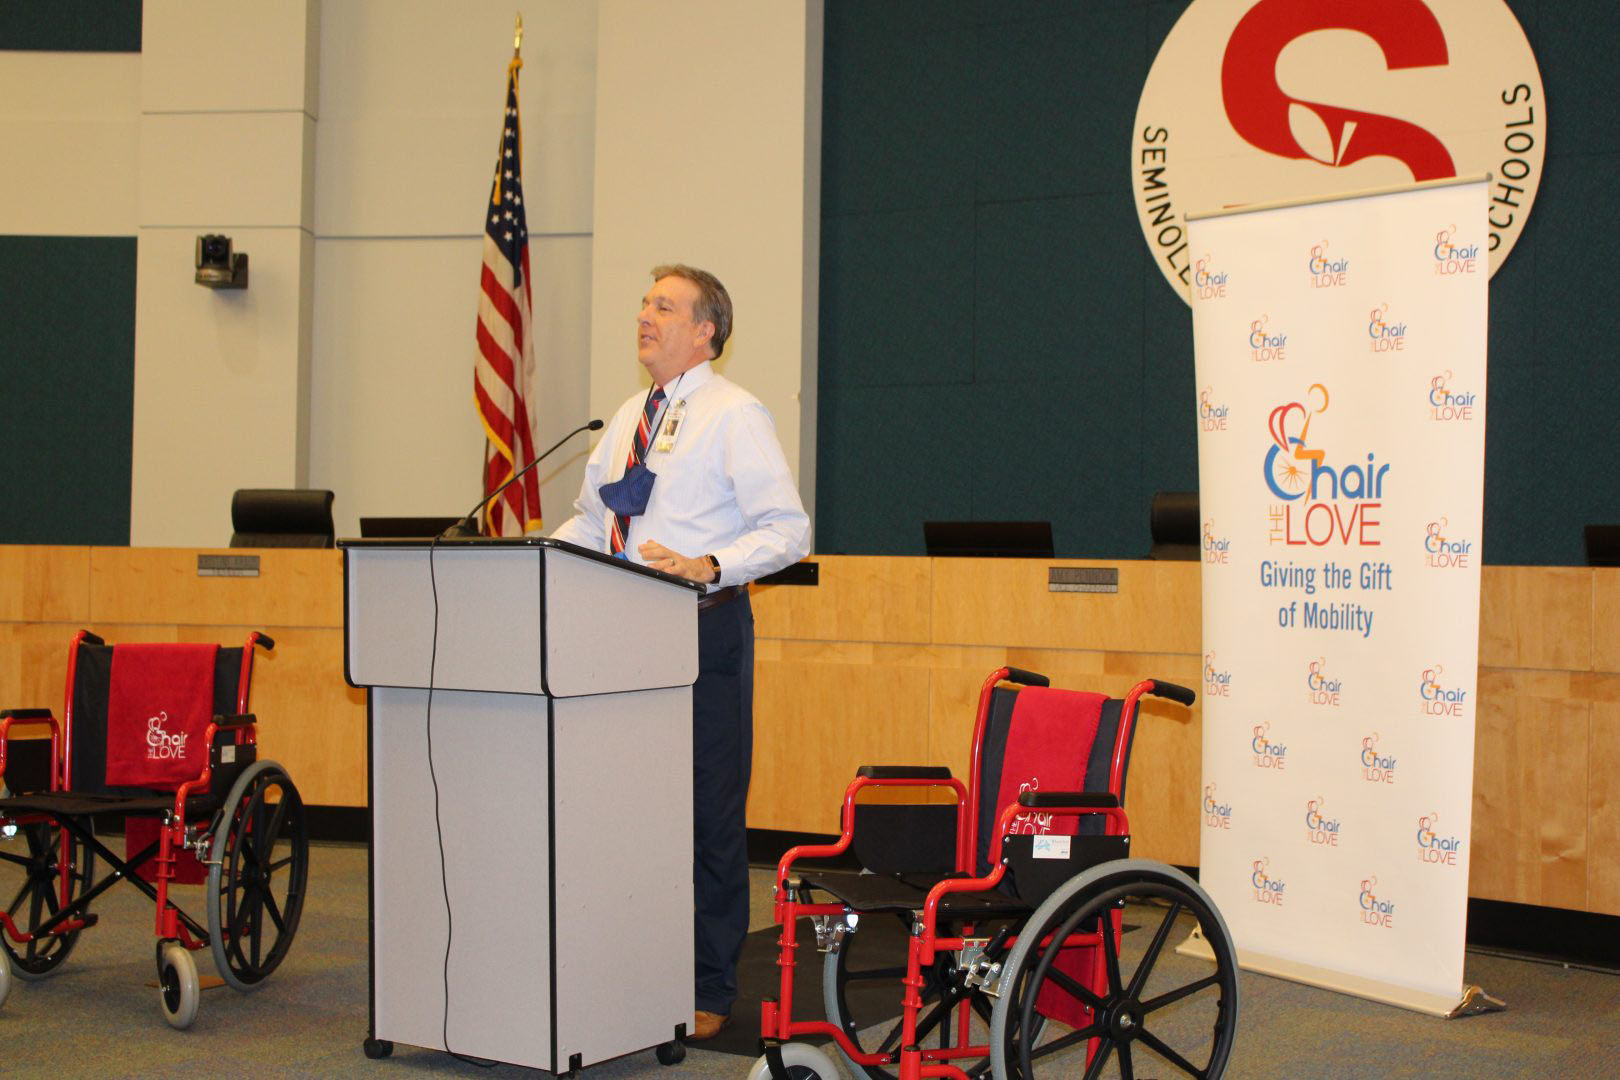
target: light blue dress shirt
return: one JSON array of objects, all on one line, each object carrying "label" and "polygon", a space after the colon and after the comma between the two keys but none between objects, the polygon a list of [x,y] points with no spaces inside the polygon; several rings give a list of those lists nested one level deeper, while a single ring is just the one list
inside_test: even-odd
[{"label": "light blue dress shirt", "polygon": [[[713,554],[721,565],[721,577],[711,588],[742,584],[801,560],[810,550],[810,523],[788,467],[768,411],[755,396],[715,372],[705,361],[670,382],[645,464],[657,477],[645,514],[631,518],[625,555],[640,564],[639,544],[651,539],[688,558]],[[555,538],[598,551],[608,551],[611,513],[600,498],[599,487],[622,477],[646,397],[643,391],[632,396],[616,412],[589,459],[574,515],[550,534]],[[670,450],[658,449],[667,419],[683,400],[686,407]]]}]

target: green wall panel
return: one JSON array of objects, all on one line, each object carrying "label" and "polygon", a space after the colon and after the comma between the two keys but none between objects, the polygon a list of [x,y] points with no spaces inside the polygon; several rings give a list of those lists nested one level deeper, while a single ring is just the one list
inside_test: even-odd
[{"label": "green wall panel", "polygon": [[[1197,487],[1191,316],[1146,258],[1128,186],[1127,150],[1138,94],[1153,57],[1186,0],[955,0],[945,3],[828,0],[825,44],[818,550],[915,555],[926,518],[1049,518],[1060,555],[1135,558],[1149,547],[1147,508],[1154,490]],[[1613,433],[1620,408],[1620,334],[1607,268],[1620,241],[1620,203],[1610,193],[1620,160],[1620,103],[1604,73],[1620,28],[1620,7],[1600,0],[1511,0],[1541,63],[1550,127],[1545,174],[1530,223],[1490,288],[1490,366],[1484,557],[1494,563],[1571,564],[1582,562],[1581,526],[1592,521],[1620,522],[1620,458]]]},{"label": "green wall panel", "polygon": [[129,543],[135,304],[136,242],[134,238],[0,236],[0,344],[0,402],[6,459],[0,477],[0,543],[123,545]]},{"label": "green wall panel", "polygon": [[141,52],[143,4],[140,0],[3,0],[0,4],[0,50],[74,52]]}]

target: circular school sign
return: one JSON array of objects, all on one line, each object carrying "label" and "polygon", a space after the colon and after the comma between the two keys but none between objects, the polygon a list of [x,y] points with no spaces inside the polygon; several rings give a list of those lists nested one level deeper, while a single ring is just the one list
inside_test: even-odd
[{"label": "circular school sign", "polygon": [[1528,218],[1542,174],[1547,117],[1539,70],[1528,40],[1504,0],[1360,0],[1356,4],[1299,0],[1192,0],[1160,48],[1139,98],[1131,155],[1131,184],[1144,237],[1166,281],[1187,301],[1195,253],[1186,245],[1185,214],[1290,199],[1311,198],[1456,176],[1491,174],[1488,255],[1493,274],[1509,254]]}]

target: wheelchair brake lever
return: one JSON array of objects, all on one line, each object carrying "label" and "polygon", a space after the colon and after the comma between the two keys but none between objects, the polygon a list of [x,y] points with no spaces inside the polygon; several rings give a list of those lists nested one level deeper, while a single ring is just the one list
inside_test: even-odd
[{"label": "wheelchair brake lever", "polygon": [[1004,925],[996,933],[983,948],[983,955],[992,960],[999,960],[1006,947],[1007,942],[1012,936],[1012,926]]}]

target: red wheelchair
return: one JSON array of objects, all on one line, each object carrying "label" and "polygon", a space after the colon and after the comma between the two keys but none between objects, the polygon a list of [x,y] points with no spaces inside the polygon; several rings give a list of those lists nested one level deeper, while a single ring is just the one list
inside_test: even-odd
[{"label": "red wheelchair", "polygon": [[[828,1036],[838,1059],[856,1080],[992,1077],[1017,1080],[1043,1075],[1220,1077],[1235,1042],[1239,1001],[1236,954],[1226,925],[1205,890],[1173,866],[1130,857],[1124,790],[1139,699],[1148,694],[1191,706],[1194,692],[1159,680],[1142,681],[1123,698],[1051,688],[1046,677],[1012,667],[992,672],[981,690],[967,784],[940,767],[864,766],[845,792],[839,841],[788,850],[776,869],[774,915],[780,927],[780,993],[762,1004],[762,1048],[749,1080],[835,1080],[840,1062],[800,1037]],[[824,1021],[793,1018],[799,919],[810,919],[822,958]],[[899,995],[898,1021],[892,1007],[872,1009],[872,987],[891,983]],[[860,801],[868,788],[910,789],[908,802]],[[852,856],[859,869],[800,866],[803,861]],[[930,787],[951,793],[952,803],[917,801]]]},{"label": "red wheelchair", "polygon": [[[96,925],[91,903],[120,881],[127,881],[156,902],[156,963],[162,1011],[170,1026],[186,1028],[198,1012],[200,983],[193,951],[210,947],[220,978],[239,991],[253,991],[285,959],[300,921],[308,875],[308,826],[299,792],[278,764],[257,759],[255,717],[247,712],[255,649],[275,647],[269,636],[251,632],[242,648],[211,645],[109,645],[87,630],[77,633],[69,653],[65,707],[60,720],[46,708],[0,710],[0,782],[8,781],[7,760],[26,750],[12,728],[49,728],[49,756],[34,783],[0,786],[0,939],[8,961],[0,964],[0,1003],[15,977],[28,982],[49,977],[69,957],[80,934]],[[178,907],[173,885],[205,884],[206,914],[198,919]],[[106,824],[123,819],[127,852],[121,856],[97,838],[97,819]],[[98,859],[108,870],[98,879]]]}]

